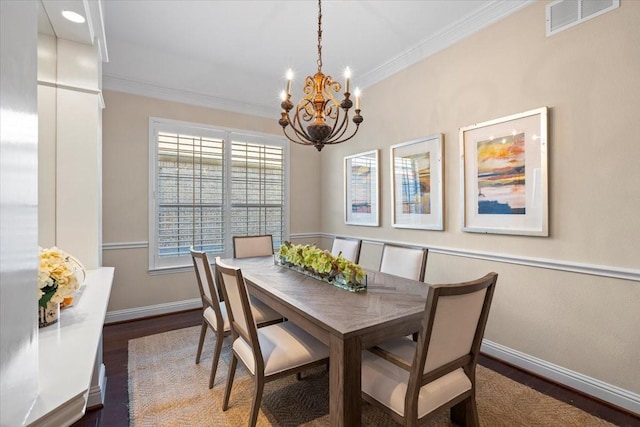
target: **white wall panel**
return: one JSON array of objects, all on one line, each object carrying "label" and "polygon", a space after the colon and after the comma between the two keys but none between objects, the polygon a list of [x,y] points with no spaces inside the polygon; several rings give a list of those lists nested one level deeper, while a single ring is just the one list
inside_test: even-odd
[{"label": "white wall panel", "polygon": [[100,231],[101,192],[100,187],[100,170],[99,119],[100,111],[97,94],[93,94],[59,88],[57,96],[56,189],[56,245],[78,258],[89,270],[100,266],[99,256],[101,252]]},{"label": "white wall panel", "polygon": [[101,159],[102,155],[101,98],[99,91],[100,63],[97,47],[81,44],[40,34],[38,49],[39,68],[38,73],[38,112],[40,121],[39,150],[39,196],[40,200],[39,215],[39,244],[44,247],[57,246],[79,259],[87,269],[93,269],[101,266],[102,190]]},{"label": "white wall panel", "polygon": [[38,230],[37,207],[37,163],[38,159],[37,142],[38,123],[36,81],[37,59],[37,2],[1,1],[0,6],[0,113],[0,365],[0,426],[22,426],[38,393],[37,301],[36,284],[38,261],[37,234]]}]

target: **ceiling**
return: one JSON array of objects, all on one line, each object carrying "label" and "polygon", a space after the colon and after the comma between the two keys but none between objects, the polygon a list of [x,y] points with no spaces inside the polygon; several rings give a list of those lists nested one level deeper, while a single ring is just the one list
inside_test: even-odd
[{"label": "ceiling", "polygon": [[[101,5],[109,60],[103,64],[103,88],[274,118],[279,112],[279,93],[285,86],[285,73],[288,68],[294,69],[293,95],[296,99],[305,76],[316,72],[318,3],[312,0],[281,1],[265,0],[206,1],[202,0],[88,0]],[[363,100],[365,104],[367,87],[485,27],[521,8],[532,0],[324,0],[322,4],[322,50],[323,72],[341,81],[345,66],[351,67],[353,85],[364,89]],[[64,3],[88,4],[77,0],[42,0],[43,4],[54,3],[60,9]]]}]

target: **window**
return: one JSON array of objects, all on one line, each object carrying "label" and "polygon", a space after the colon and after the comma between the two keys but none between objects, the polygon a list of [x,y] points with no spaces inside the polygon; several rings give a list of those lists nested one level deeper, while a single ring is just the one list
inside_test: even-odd
[{"label": "window", "polygon": [[287,152],[285,143],[277,137],[154,118],[150,118],[150,183],[149,205],[150,219],[149,258],[150,270],[162,270],[191,265],[189,250],[190,245],[214,255],[232,256],[232,235],[272,234],[276,248],[288,238],[287,169]]}]

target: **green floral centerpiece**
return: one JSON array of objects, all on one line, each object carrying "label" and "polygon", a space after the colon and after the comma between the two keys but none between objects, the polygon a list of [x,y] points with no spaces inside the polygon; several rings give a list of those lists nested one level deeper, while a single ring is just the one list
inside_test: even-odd
[{"label": "green floral centerpiece", "polygon": [[366,275],[363,269],[355,263],[344,258],[341,254],[334,256],[329,252],[321,249],[313,245],[296,245],[286,241],[280,247],[280,249],[274,258],[276,263],[324,281],[336,286],[353,292],[357,292],[366,290]]}]

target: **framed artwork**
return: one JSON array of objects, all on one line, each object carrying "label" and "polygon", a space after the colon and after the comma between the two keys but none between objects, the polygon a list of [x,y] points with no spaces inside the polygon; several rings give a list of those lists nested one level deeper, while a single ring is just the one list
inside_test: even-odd
[{"label": "framed artwork", "polygon": [[379,206],[378,202],[379,194],[379,161],[378,150],[365,152],[345,157],[344,162],[345,213],[345,224],[368,226],[379,226]]},{"label": "framed artwork", "polygon": [[435,134],[428,137],[390,146],[392,202],[392,227],[401,228],[443,230],[443,134]]},{"label": "framed artwork", "polygon": [[537,109],[466,127],[460,129],[462,218],[462,230],[471,232],[539,236],[548,236],[548,180],[547,159],[548,155],[547,106]]}]

